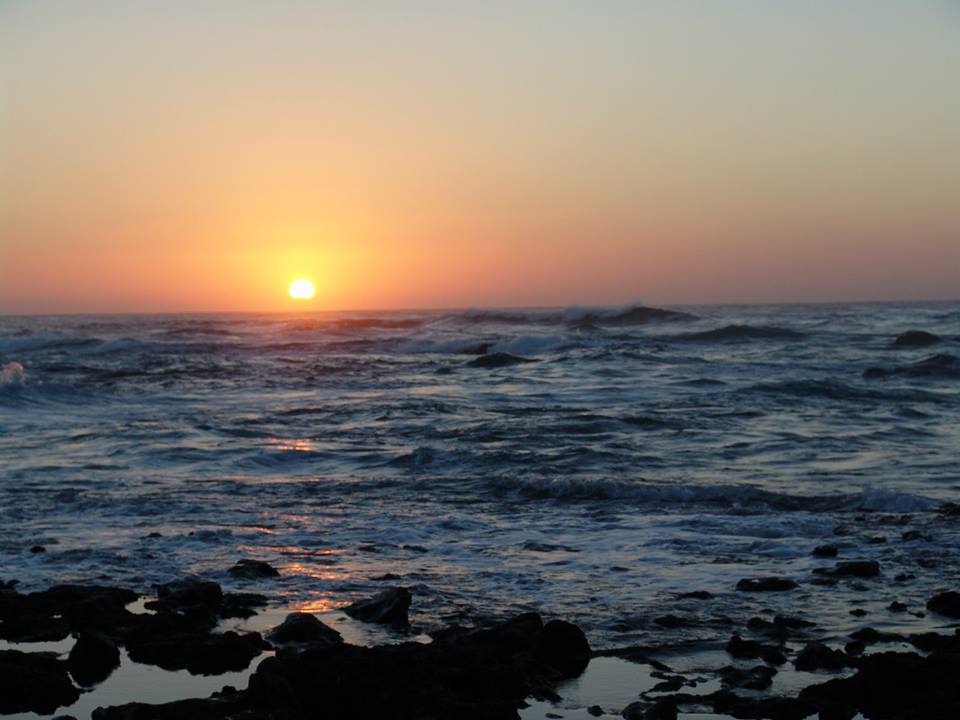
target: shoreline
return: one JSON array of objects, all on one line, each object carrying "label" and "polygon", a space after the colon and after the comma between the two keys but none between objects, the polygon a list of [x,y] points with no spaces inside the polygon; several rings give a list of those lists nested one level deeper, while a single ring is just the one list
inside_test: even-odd
[{"label": "shoreline", "polygon": [[[773,613],[752,618],[745,626],[731,625],[728,641],[592,648],[577,625],[531,613],[471,628],[452,625],[427,637],[410,630],[407,614],[414,597],[399,586],[320,618],[306,613],[283,614],[264,594],[224,592],[216,582],[191,578],[159,586],[156,599],[111,586],[59,586],[23,595],[9,582],[0,586],[0,685],[0,714],[35,712],[71,718],[70,709],[90,708],[95,697],[107,703],[91,714],[98,720],[252,717],[296,719],[322,713],[351,716],[516,718],[621,716],[630,720],[666,720],[677,717],[766,718],[773,720],[888,718],[907,720],[960,716],[960,689],[954,681],[960,666],[960,592],[941,592],[927,601],[922,632],[896,632],[867,625],[845,638],[827,635],[816,620]],[[154,682],[167,674],[169,701],[149,704],[122,680],[138,669]],[[787,595],[797,584],[788,578],[742,578],[738,585],[745,594]],[[823,578],[869,578],[879,571],[870,562],[840,561]],[[664,614],[661,625],[683,626],[682,618]],[[253,572],[270,573],[270,565],[252,561]],[[694,600],[709,603],[711,595],[703,591]],[[225,629],[256,626],[264,630]]]}]

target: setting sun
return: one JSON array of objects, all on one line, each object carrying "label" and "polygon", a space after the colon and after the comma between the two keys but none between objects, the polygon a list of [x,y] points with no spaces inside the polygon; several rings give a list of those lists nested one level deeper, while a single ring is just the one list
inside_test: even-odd
[{"label": "setting sun", "polygon": [[292,282],[289,287],[289,294],[291,298],[298,300],[309,300],[315,295],[315,289],[311,281],[304,279],[297,279]]}]

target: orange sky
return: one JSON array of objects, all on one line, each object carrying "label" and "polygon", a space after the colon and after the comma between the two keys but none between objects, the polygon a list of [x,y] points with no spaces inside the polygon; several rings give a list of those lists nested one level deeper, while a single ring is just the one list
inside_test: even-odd
[{"label": "orange sky", "polygon": [[286,285],[301,275],[316,283],[315,309],[611,304],[639,299],[658,303],[953,298],[960,294],[960,86],[944,81],[960,64],[960,13],[948,2],[809,2],[771,12],[768,1],[734,0],[723,10],[707,2],[493,2],[469,9],[433,2],[362,2],[348,7],[286,0],[275,2],[57,3],[40,0],[0,5],[0,313],[291,309]]}]

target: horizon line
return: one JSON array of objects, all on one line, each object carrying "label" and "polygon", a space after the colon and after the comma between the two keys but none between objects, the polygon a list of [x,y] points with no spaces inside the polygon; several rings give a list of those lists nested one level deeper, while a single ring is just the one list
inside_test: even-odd
[{"label": "horizon line", "polygon": [[24,312],[18,313],[0,312],[0,318],[35,317],[131,316],[198,315],[262,315],[342,313],[408,313],[443,312],[452,313],[476,310],[514,311],[559,310],[575,308],[602,309],[641,307],[653,308],[658,307],[673,308],[751,306],[793,306],[808,305],[819,306],[843,305],[960,303],[960,296],[951,298],[926,298],[886,300],[870,299],[866,300],[792,301],[669,303],[648,304],[639,300],[631,302],[615,304],[519,305],[477,305],[454,307],[382,308],[259,310],[177,310],[115,311],[43,312]]}]

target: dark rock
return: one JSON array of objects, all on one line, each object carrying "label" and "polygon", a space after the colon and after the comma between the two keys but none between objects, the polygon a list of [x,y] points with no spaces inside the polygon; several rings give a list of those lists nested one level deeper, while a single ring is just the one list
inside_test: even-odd
[{"label": "dark rock", "polygon": [[777,669],[764,665],[758,665],[749,669],[745,669],[728,666],[722,668],[718,671],[721,677],[721,681],[724,687],[731,687],[761,691],[771,686],[773,677],[778,673]]},{"label": "dark rock", "polygon": [[583,672],[589,662],[591,651],[585,635],[576,625],[560,620],[551,620],[544,626],[537,639],[535,647],[535,655],[539,661],[556,669],[565,678],[577,676]]},{"label": "dark rock", "polygon": [[805,620],[777,615],[772,622],[759,617],[752,617],[748,622],[747,627],[753,632],[765,635],[782,643],[798,632],[814,626],[815,624]]},{"label": "dark rock", "polygon": [[252,660],[270,647],[257,632],[242,634],[231,631],[220,634],[208,634],[184,632],[131,638],[127,643],[127,649],[131,660],[160,667],[167,670],[185,670],[196,675],[216,675],[231,671],[240,671],[246,669]]},{"label": "dark rock", "polygon": [[280,572],[267,562],[251,559],[241,559],[236,562],[234,566],[229,569],[229,573],[235,577],[248,580],[275,577],[279,576]]},{"label": "dark rock", "polygon": [[183,612],[191,608],[202,607],[214,613],[218,612],[223,602],[223,593],[219,584],[215,582],[193,579],[185,579],[156,586],[158,599],[159,609],[174,612]]},{"label": "dark rock", "polygon": [[266,596],[255,593],[224,593],[219,611],[219,617],[224,618],[248,618],[257,614],[256,608],[263,607],[269,604],[269,600]]},{"label": "dark rock", "polygon": [[653,622],[658,626],[670,629],[675,629],[681,627],[688,627],[693,624],[690,620],[671,614],[666,615],[655,618]]},{"label": "dark rock", "polygon": [[287,615],[284,621],[268,633],[268,638],[272,641],[278,643],[319,643],[329,645],[339,644],[343,642],[341,635],[336,631],[329,627],[313,615],[305,613],[292,613]]},{"label": "dark rock", "polygon": [[768,578],[748,579],[741,579],[736,586],[736,590],[740,591],[755,592],[779,592],[792,590],[798,587],[797,583],[791,579],[782,577],[766,577]]},{"label": "dark rock", "polygon": [[811,554],[815,557],[830,557],[828,558],[836,557],[838,553],[838,547],[834,545],[823,545],[815,548]]},{"label": "dark rock", "polygon": [[709,592],[700,590],[701,591],[695,591],[679,594],[677,599],[684,599],[707,600],[711,599],[715,596]]},{"label": "dark rock", "polygon": [[911,330],[903,333],[896,338],[893,343],[894,347],[925,347],[940,342],[941,338],[934,334],[925,331],[915,330]]},{"label": "dark rock", "polygon": [[468,366],[472,367],[492,369],[506,367],[524,363],[536,362],[536,360],[519,356],[504,352],[496,352],[483,355],[467,363]]},{"label": "dark rock", "polygon": [[360,621],[373,623],[403,625],[408,624],[408,612],[411,602],[411,596],[407,588],[397,587],[382,591],[370,599],[358,601],[342,609],[346,614]]},{"label": "dark rock", "polygon": [[82,686],[90,686],[101,682],[107,678],[120,663],[120,653],[116,644],[108,637],[102,633],[93,631],[81,632],[69,655],[66,663],[70,673],[76,682]]},{"label": "dark rock", "polygon": [[34,554],[42,553],[46,552],[46,548],[41,545],[35,545],[30,548],[30,552]]},{"label": "dark rock", "polygon": [[594,705],[587,708],[587,712],[591,715],[595,717],[599,717],[605,714],[603,708],[598,705]]},{"label": "dark rock", "polygon": [[779,665],[785,663],[786,659],[780,648],[770,645],[765,645],[756,641],[743,639],[738,635],[734,635],[724,648],[732,656],[739,659],[761,659],[770,664]]},{"label": "dark rock", "polygon": [[926,608],[932,612],[948,617],[956,619],[960,619],[960,593],[952,591],[948,591],[939,594],[930,599],[926,604]]},{"label": "dark rock", "polygon": [[949,650],[953,651],[960,650],[960,636],[956,635],[943,635],[933,632],[928,632],[924,633],[912,635],[907,639],[912,645],[925,652],[932,652],[936,650]]},{"label": "dark rock", "polygon": [[65,664],[49,653],[27,653],[15,650],[0,651],[0,713],[5,714],[33,712],[45,715],[52,714],[58,707],[72,705],[81,694],[70,681]]},{"label": "dark rock", "polygon": [[907,610],[907,606],[903,603],[898,601],[894,601],[888,606],[888,610],[892,612],[904,612]]},{"label": "dark rock", "polygon": [[895,633],[883,633],[871,627],[867,627],[849,634],[849,637],[854,640],[862,642],[868,645],[880,642],[900,642],[903,638]]},{"label": "dark rock", "polygon": [[847,577],[870,578],[877,576],[880,571],[879,563],[875,561],[846,561],[837,563],[833,568],[818,568],[814,572],[828,575],[834,577]]},{"label": "dark rock", "polygon": [[800,698],[820,706],[830,702],[840,702],[857,708],[867,718],[896,718],[900,720],[922,720],[958,717],[960,710],[960,685],[955,681],[960,668],[960,654],[935,652],[925,658],[915,653],[887,652],[867,655],[859,659],[857,672],[849,678],[837,679],[803,689]]},{"label": "dark rock", "polygon": [[373,581],[393,581],[400,580],[402,576],[394,573],[387,573],[380,575],[369,578]]},{"label": "dark rock", "polygon": [[868,611],[862,608],[850,609],[849,614],[855,617],[863,617],[870,613]]},{"label": "dark rock", "polygon": [[828,647],[819,642],[813,642],[807,644],[794,660],[794,666],[801,671],[812,671],[821,669],[830,670],[839,670],[850,666],[851,658],[845,653]]}]

